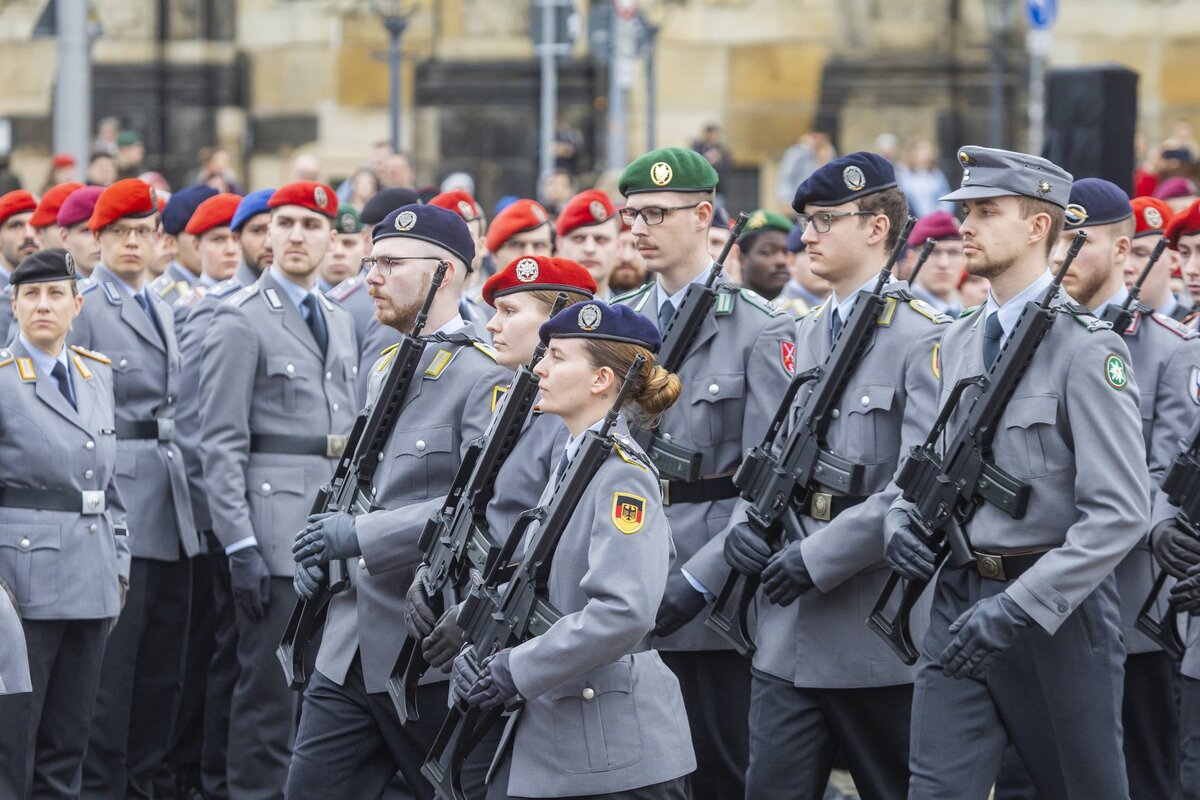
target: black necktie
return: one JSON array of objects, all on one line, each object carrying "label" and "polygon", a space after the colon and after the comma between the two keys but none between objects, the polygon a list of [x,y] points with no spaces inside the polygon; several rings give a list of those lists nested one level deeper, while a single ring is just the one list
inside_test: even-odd
[{"label": "black necktie", "polygon": [[73,408],[77,408],[72,392],[68,374],[62,362],[56,361],[51,373],[55,380],[61,393]]},{"label": "black necktie", "polygon": [[998,312],[994,312],[987,319],[985,323],[983,350],[985,367],[990,368],[999,354],[1003,330],[999,317]]},{"label": "black necktie", "polygon": [[323,355],[327,352],[328,342],[328,333],[326,323],[315,296],[311,293],[306,295],[301,305],[306,310],[305,319]]},{"label": "black necktie", "polygon": [[143,311],[152,323],[161,340],[165,342],[165,338],[157,315],[144,293],[138,293],[133,296]]},{"label": "black necktie", "polygon": [[831,316],[832,338],[836,339],[843,325],[838,308],[835,307]]},{"label": "black necktie", "polygon": [[674,314],[675,308],[671,301],[667,300],[659,307],[658,314],[658,321],[660,332],[665,332],[668,326],[670,321]]},{"label": "black necktie", "polygon": [[554,475],[554,481],[556,482],[560,480],[565,473],[570,460],[567,451],[564,451],[556,467]]}]

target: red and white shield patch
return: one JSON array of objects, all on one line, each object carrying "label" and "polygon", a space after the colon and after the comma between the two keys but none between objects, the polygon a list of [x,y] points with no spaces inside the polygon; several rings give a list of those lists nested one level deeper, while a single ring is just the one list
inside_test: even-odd
[{"label": "red and white shield patch", "polygon": [[795,370],[795,343],[785,341],[781,343],[781,360],[783,368],[789,375],[793,375]]}]

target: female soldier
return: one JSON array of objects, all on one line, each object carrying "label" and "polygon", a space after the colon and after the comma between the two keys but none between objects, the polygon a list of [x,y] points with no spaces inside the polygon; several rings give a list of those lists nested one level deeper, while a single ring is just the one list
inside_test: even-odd
[{"label": "female soldier", "polygon": [[5,351],[0,349],[0,577],[14,592],[25,635],[33,694],[28,744],[33,756],[32,795],[77,796],[107,634],[120,611],[129,573],[129,553],[124,528],[125,510],[114,483],[115,449],[113,377],[107,357],[76,346],[64,347],[67,333],[82,307],[70,254],[56,247],[26,257],[12,275],[13,307],[20,331]]},{"label": "female soldier", "polygon": [[[520,695],[527,701],[513,737],[513,749],[490,787],[489,798],[585,797],[630,800],[685,798],[685,776],[696,767],[678,681],[647,643],[664,590],[673,548],[654,469],[619,420],[615,448],[586,489],[555,552],[549,577],[549,601],[564,614],[545,634],[493,655],[476,677],[464,657],[455,660],[454,691],[470,704],[490,709]],[[585,432],[601,425],[631,364],[639,354],[648,358],[628,396],[648,425],[677,399],[681,388],[677,377],[655,365],[652,355],[662,343],[654,323],[628,308],[591,301],[566,308],[539,329],[549,348],[535,371],[541,379],[541,411],[561,417],[569,433],[555,472],[557,478],[578,450]]]}]

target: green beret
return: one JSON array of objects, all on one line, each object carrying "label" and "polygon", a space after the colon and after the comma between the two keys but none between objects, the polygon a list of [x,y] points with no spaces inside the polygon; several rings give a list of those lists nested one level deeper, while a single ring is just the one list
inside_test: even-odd
[{"label": "green beret", "polygon": [[140,134],[134,131],[121,131],[118,135],[116,140],[117,146],[130,146],[140,144],[142,141]]},{"label": "green beret", "polygon": [[701,192],[712,191],[719,181],[716,171],[704,156],[690,149],[674,147],[668,147],[652,151],[631,162],[624,170],[619,178],[618,189],[623,196],[644,192],[670,191],[679,192]]},{"label": "green beret", "polygon": [[363,224],[359,212],[354,206],[347,203],[341,203],[338,208],[335,227],[338,233],[345,234],[359,233],[363,228]]},{"label": "green beret", "polygon": [[788,235],[794,225],[789,219],[780,213],[765,209],[757,209],[749,216],[738,241],[743,240],[750,236],[769,230],[776,230]]}]

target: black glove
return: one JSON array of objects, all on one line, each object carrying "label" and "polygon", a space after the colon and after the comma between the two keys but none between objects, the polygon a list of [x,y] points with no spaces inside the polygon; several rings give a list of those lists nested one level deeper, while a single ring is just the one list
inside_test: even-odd
[{"label": "black glove", "polygon": [[1024,629],[1034,624],[1032,619],[1007,593],[1002,593],[980,600],[956,619],[949,628],[950,634],[957,634],[948,647],[944,650],[939,659],[945,673],[950,677],[982,679],[994,657],[1010,646]]},{"label": "black glove", "polygon": [[464,655],[460,654],[453,659],[450,682],[453,697],[457,704],[466,704],[471,690],[479,678],[479,674]]},{"label": "black glove", "polygon": [[680,571],[669,575],[662,602],[658,611],[653,636],[669,636],[695,617],[706,606],[706,597],[690,584]]},{"label": "black glove", "polygon": [[782,607],[788,606],[801,595],[813,588],[815,584],[810,576],[802,556],[800,542],[794,541],[773,555],[762,573],[762,587],[769,601]]},{"label": "black glove", "polygon": [[461,650],[464,644],[464,633],[457,623],[459,606],[455,605],[448,609],[422,644],[422,657],[432,667],[444,672],[448,672],[453,659]]},{"label": "black glove", "polygon": [[258,621],[264,616],[270,593],[270,573],[257,545],[253,545],[236,551],[228,556],[231,578],[231,586],[236,604],[251,621]]},{"label": "black glove", "polygon": [[307,518],[308,525],[297,537],[292,549],[295,561],[307,566],[323,565],[331,561],[351,558],[361,554],[361,548],[357,538],[355,517],[344,512],[314,514]]},{"label": "black glove", "polygon": [[905,510],[893,508],[885,515],[884,528],[886,541],[885,552],[885,560],[888,566],[903,577],[910,580],[930,580],[936,568],[934,553],[922,540],[912,525]]},{"label": "black glove", "polygon": [[407,593],[403,622],[408,635],[418,642],[431,634],[439,618],[431,605],[430,600],[427,594],[422,576],[428,572],[428,567],[422,565],[417,570]]},{"label": "black glove", "polygon": [[320,566],[307,567],[297,563],[294,574],[293,585],[296,595],[305,600],[310,600],[316,593],[326,579],[324,570]]},{"label": "black glove", "polygon": [[748,522],[736,525],[729,531],[724,544],[724,555],[727,562],[735,571],[748,576],[759,575],[765,568],[772,554],[770,547],[764,539],[753,530]]},{"label": "black glove", "polygon": [[1179,579],[1183,579],[1191,566],[1200,562],[1200,541],[1192,536],[1172,518],[1156,525],[1150,535],[1154,554],[1158,562],[1168,574]]},{"label": "black glove", "polygon": [[518,693],[509,668],[509,657],[512,650],[506,648],[485,659],[478,678],[472,687],[467,698],[468,704],[486,711],[505,704]]},{"label": "black glove", "polygon": [[1181,612],[1185,612],[1193,616],[1200,616],[1200,562],[1191,566],[1185,577],[1173,586],[1170,593],[1170,603],[1173,608]]}]

